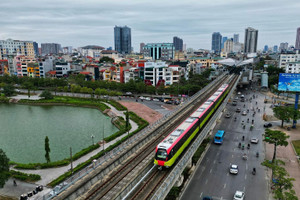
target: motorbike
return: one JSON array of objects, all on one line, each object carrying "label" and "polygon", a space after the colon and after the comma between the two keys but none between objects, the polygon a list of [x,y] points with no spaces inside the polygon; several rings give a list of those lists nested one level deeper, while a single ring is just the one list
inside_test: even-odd
[{"label": "motorbike", "polygon": [[247,123],[249,123],[249,117],[247,120]]},{"label": "motorbike", "polygon": [[252,173],[254,176],[256,174],[256,170],[257,169],[253,168]]},{"label": "motorbike", "polygon": [[247,149],[250,149],[250,144],[248,144],[247,147]]},{"label": "motorbike", "polygon": [[239,143],[238,147],[241,148],[241,143]]},{"label": "motorbike", "polygon": [[235,121],[238,119],[235,117],[234,120]]},{"label": "motorbike", "polygon": [[242,149],[243,151],[244,149],[244,145],[243,143],[241,147]]},{"label": "motorbike", "polygon": [[253,127],[253,123],[250,127],[250,131],[252,131],[254,126]]},{"label": "motorbike", "polygon": [[244,138],[246,137],[242,136],[242,141],[244,141]]},{"label": "motorbike", "polygon": [[247,160],[247,155],[245,154],[242,156],[243,160]]},{"label": "motorbike", "polygon": [[243,129],[247,128],[246,127],[246,125],[243,125]]},{"label": "motorbike", "polygon": [[257,152],[256,155],[256,157],[259,157],[259,152]]}]

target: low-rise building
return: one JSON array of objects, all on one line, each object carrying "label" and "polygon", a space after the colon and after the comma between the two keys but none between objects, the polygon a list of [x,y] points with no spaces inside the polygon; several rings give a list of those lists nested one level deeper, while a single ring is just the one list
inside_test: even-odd
[{"label": "low-rise building", "polygon": [[70,63],[62,61],[58,61],[60,62],[56,62],[55,65],[56,77],[59,78],[68,76],[68,72],[70,71]]},{"label": "low-rise building", "polygon": [[151,57],[153,61],[154,60],[169,60],[174,58],[175,50],[173,43],[147,43],[143,48],[145,58],[146,57]]},{"label": "low-rise building", "polygon": [[300,54],[298,50],[296,53],[297,54],[280,54],[279,63],[279,67],[285,69],[286,69],[287,64],[292,62],[296,62],[300,61]]}]

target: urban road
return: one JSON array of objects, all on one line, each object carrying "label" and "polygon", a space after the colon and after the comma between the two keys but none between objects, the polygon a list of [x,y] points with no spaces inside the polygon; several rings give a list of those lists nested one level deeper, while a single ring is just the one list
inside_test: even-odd
[{"label": "urban road", "polygon": [[[246,91],[242,91],[248,101],[241,102],[239,98],[237,106],[234,106],[228,103],[220,123],[216,126],[213,132],[214,133],[218,130],[225,130],[225,137],[222,145],[216,145],[212,143],[206,154],[185,191],[181,199],[201,199],[205,196],[209,196],[215,199],[227,200],[232,199],[236,190],[245,191],[245,199],[256,200],[263,200],[268,199],[269,195],[268,188],[268,180],[266,170],[261,164],[265,157],[265,149],[262,140],[262,135],[264,132],[263,122],[262,117],[264,109],[264,96],[258,93]],[[229,174],[229,168],[231,164],[237,164],[239,169],[238,175]],[[259,139],[258,144],[250,144],[250,149],[246,149],[250,139],[255,137]],[[249,156],[247,160],[243,160],[241,156],[245,153]],[[249,97],[253,97],[253,94],[258,95],[258,97],[249,102]],[[244,150],[238,147],[239,143],[246,145]],[[252,131],[250,129],[251,121],[254,120],[254,127]],[[246,116],[242,115],[242,111],[247,111],[249,108],[249,112]],[[231,113],[231,118],[225,118],[225,113]],[[256,176],[251,173],[254,167],[256,168]],[[241,122],[244,121],[247,126],[244,130]],[[241,109],[240,113],[235,112],[237,108]],[[256,113],[253,118],[253,108],[255,109]],[[245,136],[245,140],[242,142],[242,136]],[[259,157],[256,157],[256,152],[259,152]],[[259,113],[257,107],[261,109]],[[249,117],[249,123],[246,122]],[[235,121],[235,117],[238,119]],[[258,102],[256,106],[256,101]]]}]

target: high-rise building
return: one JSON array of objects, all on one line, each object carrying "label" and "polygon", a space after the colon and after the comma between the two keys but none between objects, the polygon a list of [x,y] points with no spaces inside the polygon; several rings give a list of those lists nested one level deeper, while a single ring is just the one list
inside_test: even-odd
[{"label": "high-rise building", "polygon": [[263,52],[268,52],[268,45],[265,45],[264,48]]},{"label": "high-rise building", "polygon": [[257,50],[258,31],[259,30],[253,29],[255,28],[248,27],[245,31],[244,53],[255,53]]},{"label": "high-rise building", "polygon": [[131,28],[130,28],[126,26],[122,27],[116,26],[114,28],[114,34],[115,50],[119,53],[123,54],[127,54],[131,53]]},{"label": "high-rise building", "polygon": [[278,51],[278,46],[276,45],[274,45],[273,50],[274,53],[277,53]]},{"label": "high-rise building", "polygon": [[279,50],[281,52],[286,52],[288,49],[288,43],[286,42],[282,42],[284,43],[280,43]]},{"label": "high-rise building", "polygon": [[214,32],[212,35],[212,51],[215,51],[213,52],[217,53],[221,52],[222,36],[219,32]]},{"label": "high-rise building", "polygon": [[0,40],[0,60],[5,59],[9,59],[7,58],[11,55],[20,55],[27,56],[33,58],[34,58],[35,54],[33,42],[31,41],[24,41],[8,39],[6,40]]},{"label": "high-rise building", "polygon": [[228,39],[228,37],[223,37],[222,40],[221,50],[224,49],[224,45],[225,43]]},{"label": "high-rise building", "polygon": [[183,49],[183,40],[180,38],[176,36],[174,37],[173,38],[173,46],[174,44],[175,51],[182,51]]},{"label": "high-rise building", "polygon": [[235,43],[239,43],[239,34],[234,34],[233,41]]},{"label": "high-rise building", "polygon": [[296,39],[295,48],[296,50],[300,50],[300,27],[298,28],[297,29]]},{"label": "high-rise building", "polygon": [[61,45],[56,43],[41,43],[42,55],[53,54],[59,54],[61,47]]},{"label": "high-rise building", "polygon": [[37,42],[33,42],[34,51],[36,56],[40,55],[39,54],[38,47],[38,43]]},{"label": "high-rise building", "polygon": [[152,57],[153,60],[169,60],[174,58],[175,50],[173,43],[149,43],[145,45],[143,49],[144,49],[144,56],[147,57]]},{"label": "high-rise building", "polygon": [[229,39],[227,39],[224,44],[224,52],[228,53],[232,53],[233,51],[233,44],[234,46],[233,39],[231,38]]},{"label": "high-rise building", "polygon": [[140,53],[143,54],[144,53],[143,49],[145,45],[145,43],[140,43]]}]

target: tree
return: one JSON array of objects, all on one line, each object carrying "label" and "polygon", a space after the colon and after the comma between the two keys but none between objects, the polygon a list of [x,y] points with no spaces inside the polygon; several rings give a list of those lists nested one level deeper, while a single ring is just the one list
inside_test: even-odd
[{"label": "tree", "polygon": [[283,127],[284,120],[287,120],[293,117],[291,107],[281,106],[273,108],[274,116],[279,119],[282,120],[281,127]]},{"label": "tree", "polygon": [[288,144],[287,140],[290,136],[287,135],[283,132],[277,130],[273,130],[267,129],[265,131],[264,137],[264,141],[268,142],[270,144],[274,144],[274,151],[272,161],[273,164],[276,158],[276,149],[278,145],[281,146],[287,146]]},{"label": "tree", "polygon": [[276,160],[272,163],[271,163],[267,160],[266,160],[261,164],[271,169],[273,174],[272,179],[273,184],[272,185],[274,196],[275,199],[286,200],[298,200],[293,189],[293,185],[292,181],[296,180],[294,178],[290,178],[288,173],[287,172],[284,167],[280,166],[281,165],[285,165],[285,163],[284,162],[280,160]]},{"label": "tree", "polygon": [[50,161],[50,154],[49,154],[51,150],[50,149],[49,140],[48,136],[46,136],[45,141],[45,149],[46,153],[45,154],[45,158],[48,164]]},{"label": "tree", "polygon": [[4,92],[5,96],[9,96],[13,95],[14,91],[14,86],[10,84],[6,84],[3,88],[3,94]]},{"label": "tree", "polygon": [[114,63],[114,59],[113,59],[109,57],[105,56],[101,58],[99,62],[101,63],[105,62]]},{"label": "tree", "polygon": [[0,148],[0,188],[4,188],[2,187],[4,186],[6,181],[8,180],[9,176],[9,159],[6,155],[4,151]]},{"label": "tree", "polygon": [[28,90],[28,96],[30,99],[30,92],[34,87],[33,83],[28,81],[24,83],[24,87]]},{"label": "tree", "polygon": [[45,98],[43,99],[53,99],[53,95],[51,94],[52,93],[47,90],[45,90],[38,96],[43,97]]}]

